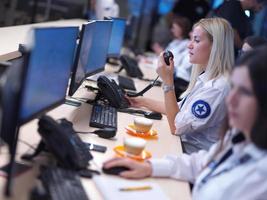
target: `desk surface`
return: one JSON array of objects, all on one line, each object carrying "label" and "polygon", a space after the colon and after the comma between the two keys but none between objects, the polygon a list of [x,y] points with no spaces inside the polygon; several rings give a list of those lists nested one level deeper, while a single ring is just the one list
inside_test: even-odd
[{"label": "desk surface", "polygon": [[6,61],[20,56],[21,55],[18,51],[18,48],[19,44],[24,44],[27,39],[27,35],[28,35],[30,29],[34,27],[38,27],[57,26],[80,26],[87,21],[80,19],[74,19],[70,20],[63,20],[50,22],[40,23],[25,25],[13,26],[0,28],[0,47],[1,45],[0,52],[0,61]]},{"label": "desk surface", "polygon": [[[118,129],[116,137],[112,140],[106,140],[90,134],[86,135],[80,135],[83,141],[104,145],[109,148],[105,154],[94,152],[93,151],[94,161],[90,163],[93,168],[100,169],[103,162],[114,155],[113,148],[118,145],[122,145],[124,138],[131,137],[125,131],[125,126],[133,122],[135,116],[123,113],[118,113]],[[182,152],[179,138],[170,134],[170,131],[167,120],[165,115],[161,121],[154,121],[153,128],[157,130],[159,136],[158,140],[149,140],[147,144],[146,149],[151,152],[154,158],[159,158],[167,154],[174,154],[178,155]],[[94,129],[88,126],[91,110],[91,105],[83,103],[80,107],[75,107],[63,104],[47,114],[56,119],[63,118],[63,117],[73,122],[75,131],[89,131]],[[13,190],[13,197],[10,199],[18,200],[16,199],[24,200],[28,199],[29,192],[34,185],[36,185],[36,178],[38,174],[38,166],[45,160],[43,155],[35,159],[37,161],[33,163],[33,168],[27,172],[14,179]],[[191,199],[189,187],[188,183],[170,179],[168,178],[148,178],[143,180],[139,180],[144,182],[151,181],[157,183],[162,189],[165,194],[171,199]],[[17,151],[17,156],[18,158],[30,148],[21,141],[25,141],[35,146],[37,145],[40,139],[37,129],[37,120],[34,120],[21,127]],[[82,178],[83,185],[90,199],[103,199],[96,187],[91,179]],[[159,87],[154,87],[145,94],[145,96],[152,96],[162,100],[163,94]],[[82,86],[74,96],[80,97],[93,98],[94,94],[90,93]],[[6,162],[7,156],[7,150],[3,146],[0,150],[0,165]],[[147,78],[153,78],[155,75],[155,70],[144,67],[142,70]],[[5,178],[0,177],[0,199],[4,200],[3,193],[5,181]],[[137,89],[140,90],[149,83],[135,79]],[[118,69],[109,68],[108,71],[115,71]],[[115,179],[121,179],[118,177],[112,177]],[[0,38],[2,33],[0,28]]]}]

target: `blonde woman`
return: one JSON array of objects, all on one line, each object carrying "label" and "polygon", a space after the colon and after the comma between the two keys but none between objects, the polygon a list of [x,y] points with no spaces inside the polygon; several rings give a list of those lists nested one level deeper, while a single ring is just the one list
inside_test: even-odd
[{"label": "blonde woman", "polygon": [[162,102],[143,97],[135,98],[128,98],[133,107],[145,107],[151,110],[161,112],[166,114],[168,119],[169,125],[172,133],[180,136],[182,141],[183,149],[186,153],[191,153],[203,149],[207,149],[218,140],[219,132],[226,116],[226,110],[224,100],[230,89],[229,80],[229,76],[234,60],[234,56],[233,31],[229,23],[225,20],[221,18],[208,18],[201,20],[193,26],[193,37],[188,45],[189,53],[189,60],[193,65],[191,79],[188,88],[183,95],[183,99],[177,105],[174,89],[173,73],[174,67],[173,60],[170,60],[170,66],[166,65],[162,55],[160,56],[157,71],[163,82],[164,99],[164,103]]}]

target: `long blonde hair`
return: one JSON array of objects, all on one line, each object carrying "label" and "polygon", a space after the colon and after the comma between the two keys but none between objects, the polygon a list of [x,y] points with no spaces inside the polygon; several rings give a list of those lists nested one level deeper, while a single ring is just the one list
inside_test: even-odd
[{"label": "long blonde hair", "polygon": [[[196,23],[193,27],[194,28],[198,26],[202,27],[207,33],[209,38],[212,43],[212,46],[210,54],[208,63],[206,67],[205,73],[208,73],[208,80],[210,80],[218,77],[223,76],[229,77],[232,67],[234,63],[234,35],[233,30],[231,26],[225,19],[219,18],[205,18]],[[182,94],[182,98],[191,92],[195,85],[198,77],[202,71],[203,67],[197,64],[192,66],[193,67],[189,85],[186,91]]]}]

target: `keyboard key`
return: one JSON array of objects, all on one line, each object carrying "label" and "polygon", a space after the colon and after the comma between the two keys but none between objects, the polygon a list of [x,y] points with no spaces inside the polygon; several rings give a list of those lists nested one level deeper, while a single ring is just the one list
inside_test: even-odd
[{"label": "keyboard key", "polygon": [[88,200],[88,198],[84,189],[81,183],[79,175],[74,171],[55,167],[44,167],[40,168],[42,169],[40,177],[41,181],[49,196],[51,200],[71,200],[75,199],[84,200]]},{"label": "keyboard key", "polygon": [[92,109],[91,116],[89,124],[91,127],[102,128],[109,127],[117,129],[117,112],[116,108],[110,106],[95,104]]}]

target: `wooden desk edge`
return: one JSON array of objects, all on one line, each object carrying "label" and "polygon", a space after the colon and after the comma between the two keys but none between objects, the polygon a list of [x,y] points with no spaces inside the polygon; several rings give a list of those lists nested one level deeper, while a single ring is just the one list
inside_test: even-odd
[{"label": "wooden desk edge", "polygon": [[20,57],[22,54],[18,51],[15,51],[1,55],[0,56],[0,61],[7,61]]}]

